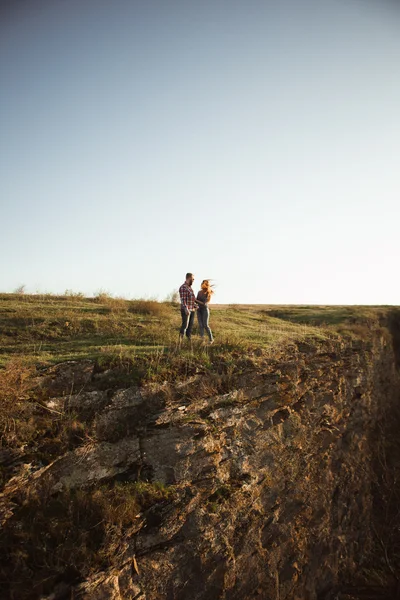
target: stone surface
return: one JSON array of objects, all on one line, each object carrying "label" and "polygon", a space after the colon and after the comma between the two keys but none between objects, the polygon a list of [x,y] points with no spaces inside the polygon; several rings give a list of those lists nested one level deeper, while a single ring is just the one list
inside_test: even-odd
[{"label": "stone surface", "polygon": [[108,396],[106,391],[100,391],[94,390],[92,391],[83,391],[77,394],[70,395],[52,398],[47,401],[46,405],[50,410],[54,410],[60,412],[72,412],[84,418],[89,418],[94,416],[106,406],[108,402]]},{"label": "stone surface", "polygon": [[[138,438],[125,438],[113,444],[106,442],[101,442],[93,446],[81,447],[74,451],[68,453],[43,469],[41,477],[42,481],[51,481],[54,492],[60,492],[66,488],[71,489],[82,487],[109,480],[129,471],[141,463],[141,456]],[[36,480],[40,474],[36,473]]]},{"label": "stone surface", "polygon": [[[69,488],[84,487],[123,476],[133,480],[145,472],[147,480],[175,487],[173,499],[145,510],[138,528],[127,530],[122,549],[106,570],[77,585],[73,597],[100,600],[246,600],[252,598],[267,600],[319,600],[327,598],[337,582],[338,572],[353,572],[370,545],[371,485],[371,436],[382,408],[398,401],[400,387],[392,346],[377,339],[373,346],[330,341],[287,348],[277,359],[264,360],[235,376],[230,393],[208,397],[191,393],[188,401],[182,402],[182,390],[201,388],[201,376],[180,383],[166,395],[162,389],[134,387],[116,392],[109,398],[98,393],[72,395],[77,408],[96,406],[95,428],[98,442],[74,450],[33,476],[36,482],[51,481],[55,494]],[[89,366],[81,372],[84,379],[90,371]]]},{"label": "stone surface", "polygon": [[58,364],[51,367],[47,368],[40,380],[40,384],[45,387],[49,394],[54,396],[63,395],[72,395],[82,391],[88,385],[92,378],[94,370],[94,361],[86,360],[81,361],[67,361]]}]

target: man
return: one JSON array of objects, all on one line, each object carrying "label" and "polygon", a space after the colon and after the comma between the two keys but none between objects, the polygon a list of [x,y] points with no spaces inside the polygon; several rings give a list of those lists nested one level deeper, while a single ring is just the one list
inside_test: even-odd
[{"label": "man", "polygon": [[195,313],[197,307],[195,294],[192,289],[192,285],[194,281],[194,277],[192,273],[187,273],[185,282],[181,286],[179,289],[180,300],[181,304],[181,310],[182,324],[180,330],[180,341],[182,341],[185,334],[189,340],[191,337]]}]

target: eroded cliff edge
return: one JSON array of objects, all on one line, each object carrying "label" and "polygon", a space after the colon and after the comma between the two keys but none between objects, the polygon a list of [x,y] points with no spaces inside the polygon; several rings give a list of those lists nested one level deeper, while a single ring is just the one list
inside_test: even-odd
[{"label": "eroded cliff edge", "polygon": [[[35,589],[22,588],[11,597],[162,600],[267,599],[311,600],[328,598],[343,573],[350,575],[362,565],[371,545],[372,488],[374,449],[380,416],[398,403],[400,390],[396,352],[398,319],[387,328],[377,328],[367,340],[317,341],[306,344],[294,344],[273,356],[242,357],[225,377],[200,373],[172,384],[107,391],[99,386],[102,375],[94,373],[92,364],[66,363],[45,374],[55,390],[48,407],[59,412],[73,410],[92,425],[93,439],[42,468],[19,475],[9,481],[3,493],[3,524],[11,545],[17,543],[21,512],[39,493],[47,506],[79,491],[139,482],[161,489],[160,496],[127,521],[98,572],[89,574],[85,568],[69,567],[60,547],[53,548],[60,556],[57,572]],[[67,394],[71,376],[80,381],[80,393]],[[20,488],[32,490],[22,502],[18,495]],[[47,517],[58,527],[57,510]]]}]

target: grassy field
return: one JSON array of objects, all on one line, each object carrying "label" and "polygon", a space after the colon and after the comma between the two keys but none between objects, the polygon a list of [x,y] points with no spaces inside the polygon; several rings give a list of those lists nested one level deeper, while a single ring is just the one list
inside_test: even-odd
[{"label": "grassy field", "polygon": [[[147,300],[125,300],[102,294],[94,298],[86,298],[79,295],[60,296],[46,295],[2,294],[0,298],[0,366],[4,366],[11,358],[23,358],[25,362],[48,365],[67,360],[88,358],[101,361],[107,357],[131,358],[170,353],[176,350],[180,320],[179,307],[170,303]],[[214,305],[211,310],[211,325],[217,341],[211,352],[216,354],[234,349],[242,351],[260,349],[266,351],[297,340],[336,338],[341,335],[364,335],[383,318],[390,308],[380,307],[347,307],[243,305]],[[205,350],[195,329],[194,344],[190,351],[210,353],[212,348]],[[188,346],[182,350],[188,352]]]}]

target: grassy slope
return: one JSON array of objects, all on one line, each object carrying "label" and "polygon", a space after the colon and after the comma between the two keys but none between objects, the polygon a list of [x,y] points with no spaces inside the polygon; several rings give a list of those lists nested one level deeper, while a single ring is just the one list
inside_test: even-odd
[{"label": "grassy slope", "polygon": [[[27,295],[2,294],[0,298],[0,366],[4,365],[10,358],[18,356],[37,364],[50,364],[69,359],[82,358],[103,359],[106,355],[133,356],[151,355],[172,351],[176,346],[178,329],[180,320],[178,308],[170,304],[151,301],[129,301],[102,295],[96,298],[84,298],[76,296]],[[338,337],[342,332],[360,334],[389,309],[382,307],[342,307],[243,305],[216,305],[212,307],[211,324],[216,336],[217,346],[221,350],[235,347],[242,350],[258,348],[268,349],[291,341],[317,338]]]}]

